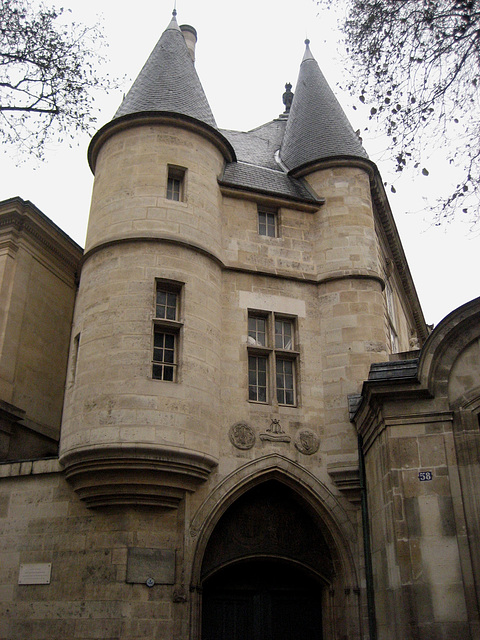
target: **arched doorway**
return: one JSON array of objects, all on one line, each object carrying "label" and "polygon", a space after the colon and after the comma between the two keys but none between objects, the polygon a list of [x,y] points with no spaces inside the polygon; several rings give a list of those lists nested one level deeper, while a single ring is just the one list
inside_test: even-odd
[{"label": "arched doorway", "polygon": [[322,608],[333,576],[333,563],[329,548],[317,517],[293,489],[276,480],[268,480],[250,489],[228,508],[218,522],[205,549],[201,572],[202,592],[202,640],[323,640]]}]

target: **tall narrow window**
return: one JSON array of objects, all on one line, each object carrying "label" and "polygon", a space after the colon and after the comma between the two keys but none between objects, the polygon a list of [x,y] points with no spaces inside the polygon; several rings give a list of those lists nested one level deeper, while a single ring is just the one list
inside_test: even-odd
[{"label": "tall narrow window", "polygon": [[295,349],[295,319],[282,317],[272,313],[262,315],[252,312],[248,316],[248,397],[250,401],[267,403],[274,401],[280,405],[294,406],[297,402],[296,391],[296,364],[299,354]]},{"label": "tall narrow window", "polygon": [[179,320],[180,316],[179,312],[181,285],[174,283],[162,281],[158,281],[156,285],[155,316],[153,322],[153,345],[152,378],[167,381],[176,381],[178,365],[178,347],[179,335],[182,324]]},{"label": "tall narrow window", "polygon": [[258,209],[258,231],[260,235],[271,237],[277,237],[278,233],[278,223],[277,212],[273,211],[262,210]]},{"label": "tall narrow window", "polygon": [[167,199],[175,201],[184,201],[185,181],[185,175],[186,171],[184,168],[168,166],[167,191]]},{"label": "tall narrow window", "polygon": [[394,303],[394,296],[392,286],[388,280],[385,285],[386,312],[390,342],[391,353],[397,353],[399,349],[398,340],[398,335],[396,329],[396,317]]},{"label": "tall narrow window", "polygon": [[80,332],[74,338],[72,348],[71,356],[68,388],[70,388],[74,385],[76,376],[78,357],[79,348],[80,340]]}]

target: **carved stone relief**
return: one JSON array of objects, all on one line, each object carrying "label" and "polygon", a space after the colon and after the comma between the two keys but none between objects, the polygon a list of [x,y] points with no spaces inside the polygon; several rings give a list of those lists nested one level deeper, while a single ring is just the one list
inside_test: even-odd
[{"label": "carved stone relief", "polygon": [[246,450],[251,449],[254,445],[256,441],[256,436],[254,431],[249,425],[245,423],[239,422],[231,427],[229,433],[229,437],[232,444],[237,448],[242,450]]},{"label": "carved stone relief", "polygon": [[263,440],[289,443],[291,441],[291,437],[286,434],[280,423],[279,419],[272,419],[270,425],[265,432],[260,434],[260,439]]},{"label": "carved stone relief", "polygon": [[[244,422],[239,422],[230,427],[229,438],[233,446],[241,450],[247,450],[254,447],[257,439],[255,431],[251,426]],[[316,433],[309,429],[301,429],[296,434],[294,443],[297,450],[304,455],[313,455],[319,450],[320,440]],[[284,443],[289,444],[292,440],[291,436],[286,433],[278,418],[272,418],[269,427],[258,435],[261,441],[266,441]]]},{"label": "carved stone relief", "polygon": [[318,436],[312,431],[308,429],[301,429],[297,434],[295,440],[295,446],[299,452],[305,455],[312,455],[318,451],[320,442]]}]

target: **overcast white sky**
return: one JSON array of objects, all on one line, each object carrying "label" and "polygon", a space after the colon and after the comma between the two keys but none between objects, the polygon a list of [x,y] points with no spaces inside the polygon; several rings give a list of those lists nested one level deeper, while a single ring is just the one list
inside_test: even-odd
[{"label": "overcast white sky", "polygon": [[[318,15],[314,0],[239,0],[233,3],[222,0],[177,0],[178,22],[190,24],[198,31],[196,67],[219,128],[249,130],[276,117],[284,110],[281,98],[287,80],[295,86],[307,36],[311,41],[311,50],[344,107],[354,129],[364,129],[362,114],[352,109],[353,99],[342,93],[335,85],[348,80],[349,65],[342,62],[336,48],[340,38],[333,19],[325,12]],[[450,182],[451,167],[430,161],[430,177],[394,176],[397,193],[389,197],[427,322],[436,324],[450,311],[480,294],[478,283],[480,242],[480,229],[472,234],[466,225],[452,224],[442,228],[434,227],[429,223],[429,214],[421,210]],[[44,162],[27,161],[17,166],[7,148],[0,156],[0,200],[18,195],[31,201],[83,247],[85,237],[93,178],[88,167],[86,156],[89,137],[78,138],[78,146],[51,145]],[[121,89],[109,95],[98,94],[99,127],[109,121],[171,18],[173,0],[137,0],[136,4],[108,0],[55,0],[56,5],[71,9],[74,20],[91,24],[102,18],[110,62],[105,68],[106,72],[127,79]],[[387,181],[391,179],[385,151],[389,141],[363,132],[364,146]]]}]

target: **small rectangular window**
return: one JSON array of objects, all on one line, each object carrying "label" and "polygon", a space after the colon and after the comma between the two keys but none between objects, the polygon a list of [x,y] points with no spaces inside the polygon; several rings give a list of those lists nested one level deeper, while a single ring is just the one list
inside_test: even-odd
[{"label": "small rectangular window", "polygon": [[155,315],[153,322],[153,346],[152,377],[159,380],[170,381],[177,381],[179,340],[182,324],[179,320],[180,316],[180,284],[160,281],[156,284]]},{"label": "small rectangular window", "polygon": [[277,224],[277,212],[260,210],[258,212],[258,231],[260,235],[271,237],[277,237],[278,233]]},{"label": "small rectangular window", "polygon": [[173,381],[175,377],[176,357],[176,334],[165,333],[160,327],[155,327],[154,334],[153,378],[162,380]]},{"label": "small rectangular window", "polygon": [[184,201],[185,175],[186,171],[184,168],[168,166],[167,191],[166,198],[174,201]]}]

